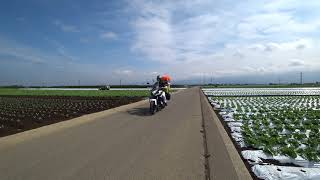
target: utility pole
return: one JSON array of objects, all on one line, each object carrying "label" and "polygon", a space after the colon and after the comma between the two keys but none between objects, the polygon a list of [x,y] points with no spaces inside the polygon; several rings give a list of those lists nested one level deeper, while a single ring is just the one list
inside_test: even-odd
[{"label": "utility pole", "polygon": [[78,80],[78,86],[80,86],[80,80]]},{"label": "utility pole", "polygon": [[122,84],[122,79],[120,79],[120,87]]},{"label": "utility pole", "polygon": [[300,83],[302,86],[303,82],[303,75],[301,71],[300,73]]}]

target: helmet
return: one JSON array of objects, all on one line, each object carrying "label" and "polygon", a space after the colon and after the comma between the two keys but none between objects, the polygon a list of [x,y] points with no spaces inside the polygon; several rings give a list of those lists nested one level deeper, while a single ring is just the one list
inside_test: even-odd
[{"label": "helmet", "polygon": [[163,75],[161,78],[161,80],[168,82],[172,81],[171,80],[171,77],[168,75]]}]

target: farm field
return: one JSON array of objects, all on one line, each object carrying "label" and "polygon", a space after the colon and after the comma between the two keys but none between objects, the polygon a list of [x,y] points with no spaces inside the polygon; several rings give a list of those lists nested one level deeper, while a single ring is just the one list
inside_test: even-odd
[{"label": "farm field", "polygon": [[[52,88],[48,87],[50,88],[19,88],[19,90],[60,90],[77,91],[82,91],[80,90],[89,91],[97,91],[100,89],[98,88]],[[128,88],[110,88],[111,91],[147,91],[151,89],[150,87],[136,88],[130,88],[126,87]],[[172,91],[182,90],[187,88],[171,88]]]},{"label": "farm field", "polygon": [[75,96],[96,97],[101,97],[120,96],[124,96],[128,97],[128,96],[132,97],[135,96],[144,97],[149,95],[149,90],[110,90],[106,91],[92,90],[51,90],[23,89],[16,89],[4,88],[0,88],[0,96]]},{"label": "farm field", "polygon": [[[21,91],[16,91],[8,96],[0,96],[0,137],[9,135],[43,126],[78,117],[82,115],[100,111],[142,100],[144,94],[140,94],[136,92],[131,92],[131,97],[125,97],[126,94],[110,92],[115,93],[110,97],[79,97],[85,95],[83,92],[69,97],[57,96],[56,95],[70,95],[64,92],[60,93],[52,92],[55,96],[51,96],[51,91],[46,94],[45,93],[40,95],[34,92],[30,94],[21,93]],[[9,95],[2,90],[1,91],[2,94]],[[36,94],[39,96],[29,96],[32,94]],[[13,96],[18,94],[23,96]],[[111,97],[116,95],[119,97]]]},{"label": "farm field", "polygon": [[297,89],[239,89],[225,90],[219,89],[203,89],[210,102],[219,115],[222,121],[233,140],[238,147],[239,152],[250,166],[253,173],[258,177],[264,179],[320,179],[320,94],[316,88],[299,88]]},{"label": "farm field", "polygon": [[251,89],[243,88],[227,88],[213,89],[205,88],[207,89],[203,89],[203,90],[206,95],[213,96],[299,96],[308,95],[306,96],[315,95],[320,95],[320,88],[249,88]]},{"label": "farm field", "polygon": [[273,88],[271,89],[278,88],[313,88],[317,87],[320,88],[320,84],[302,84],[304,85],[298,84],[273,84],[269,85],[261,84],[246,84],[248,85],[242,84],[238,84],[223,85],[217,84],[215,85],[205,85],[201,87],[206,88],[212,88],[216,89],[225,88]]}]

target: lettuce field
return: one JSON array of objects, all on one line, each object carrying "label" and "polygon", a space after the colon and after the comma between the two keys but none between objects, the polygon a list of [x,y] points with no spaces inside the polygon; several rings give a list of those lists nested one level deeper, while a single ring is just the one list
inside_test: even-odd
[{"label": "lettuce field", "polygon": [[262,89],[233,89],[229,90],[213,89],[203,89],[210,102],[219,115],[220,118],[239,150],[242,156],[250,166],[252,171],[258,178],[265,179],[320,179],[320,89],[315,88],[283,89]]}]

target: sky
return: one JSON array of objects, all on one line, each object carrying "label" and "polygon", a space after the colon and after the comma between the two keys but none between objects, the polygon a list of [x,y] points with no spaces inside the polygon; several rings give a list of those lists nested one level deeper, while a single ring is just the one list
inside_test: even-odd
[{"label": "sky", "polygon": [[171,74],[174,83],[197,83],[201,82],[224,83],[294,83],[300,81],[300,72],[303,72],[304,82],[320,81],[320,1],[316,0],[301,1],[301,0],[178,0],[173,1],[143,0],[37,0],[22,1],[16,0],[1,0],[0,5],[0,85],[10,85],[14,84],[29,85],[72,85],[119,84],[121,79],[122,84],[144,84],[151,81],[159,74]]}]

